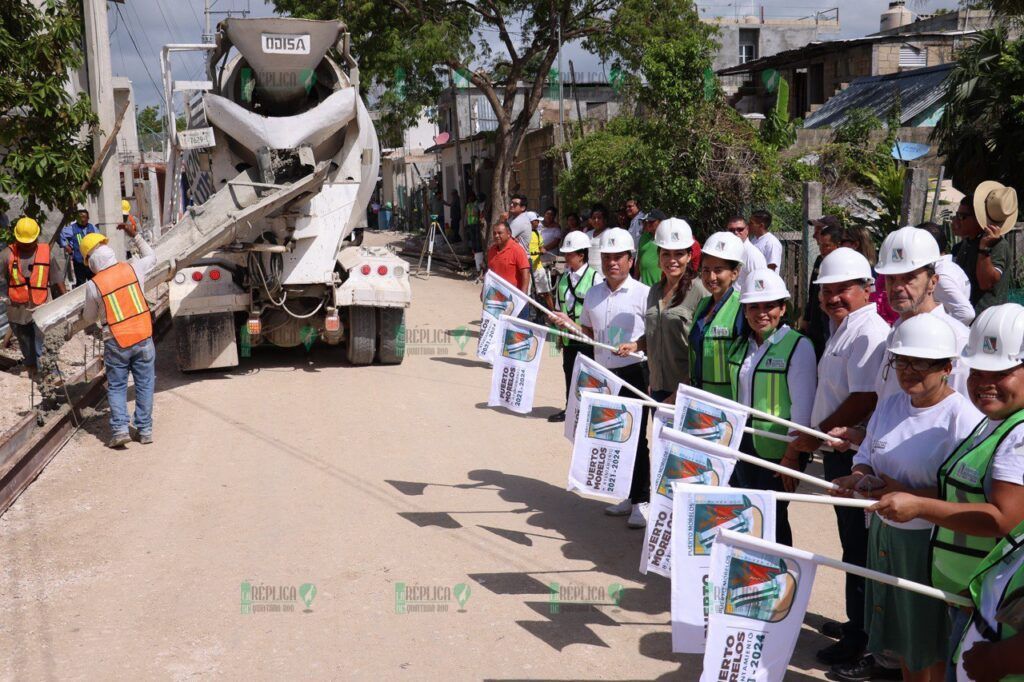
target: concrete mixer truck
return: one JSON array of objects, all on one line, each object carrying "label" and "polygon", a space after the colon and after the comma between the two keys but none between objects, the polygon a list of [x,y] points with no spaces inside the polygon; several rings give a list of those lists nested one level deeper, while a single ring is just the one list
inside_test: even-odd
[{"label": "concrete mixer truck", "polygon": [[[366,208],[378,179],[379,149],[375,129],[360,95],[358,64],[349,52],[349,37],[342,22],[283,18],[231,19],[219,23],[215,44],[167,45],[161,54],[170,131],[174,129],[171,99],[176,91],[185,92],[187,130],[179,130],[168,150],[164,216],[179,216],[154,245],[159,263],[147,279],[147,288],[169,281],[169,305],[175,332],[179,368],[186,371],[238,365],[241,356],[262,344],[291,347],[321,342],[343,348],[351,364],[401,363],[404,352],[404,314],[412,299],[407,264],[386,247],[365,247],[357,237],[366,221]],[[34,321],[44,331],[63,324],[69,334],[79,328],[82,293],[77,290],[37,310]],[[172,53],[200,49],[206,56],[206,81],[177,81],[171,69]]]}]

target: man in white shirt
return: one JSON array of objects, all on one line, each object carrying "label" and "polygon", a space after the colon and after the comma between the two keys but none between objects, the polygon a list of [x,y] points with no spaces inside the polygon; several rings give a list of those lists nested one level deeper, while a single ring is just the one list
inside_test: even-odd
[{"label": "man in white shirt", "polygon": [[[883,359],[889,327],[878,314],[870,298],[873,276],[870,265],[864,256],[849,248],[838,248],[823,259],[816,282],[820,285],[819,300],[828,317],[831,333],[818,366],[818,382],[811,417],[811,427],[824,432],[836,427],[851,427],[866,422],[876,404],[875,381]],[[818,660],[831,665],[859,660],[868,641],[864,628],[864,579],[848,574],[846,580],[846,614],[849,622],[842,624],[842,639],[817,653]],[[843,560],[861,566],[866,565],[867,533],[862,509],[835,507]],[[852,469],[853,452],[837,452],[810,436],[802,434],[789,446],[799,452],[821,451],[825,478],[830,480],[849,475]]]},{"label": "man in white shirt", "polygon": [[636,245],[644,228],[644,224],[645,214],[641,212],[638,202],[635,198],[629,198],[625,204],[625,211],[629,221],[628,230]]},{"label": "man in white shirt", "polygon": [[[894,324],[886,343],[887,347],[900,324],[918,314],[931,314],[941,319],[951,327],[956,336],[959,352],[966,345],[969,337],[969,329],[947,313],[935,300],[934,295],[939,278],[935,266],[940,257],[939,245],[927,230],[911,227],[905,227],[888,234],[880,249],[876,272],[885,276],[885,284],[889,305],[901,316]],[[901,390],[895,371],[888,365],[891,355],[886,351],[885,360],[880,368],[876,384],[878,403]],[[966,365],[954,359],[953,370],[949,378],[950,387],[968,397],[966,381],[969,372]]]},{"label": "man in white shirt", "polygon": [[[645,317],[649,287],[630,277],[634,258],[634,243],[626,229],[612,228],[602,232],[599,245],[602,269],[606,281],[594,285],[585,296],[580,322],[584,333],[599,342],[616,347],[639,339],[645,333]],[[646,427],[648,410],[644,409],[641,418],[640,435],[629,498],[618,504],[607,507],[605,512],[611,515],[629,515],[628,525],[632,528],[643,528],[646,524],[639,504],[649,501],[650,467]],[[621,355],[602,348],[595,348],[595,361],[609,370],[624,381],[641,390],[648,386],[647,362],[625,354]],[[571,328],[570,320],[563,312],[554,316],[559,325]],[[624,387],[619,395],[633,396],[632,392]]]},{"label": "man in white shirt", "polygon": [[510,198],[509,211],[509,226],[512,238],[521,246],[528,255],[530,251],[530,242],[532,234],[532,224],[530,219],[530,215],[527,211],[527,200],[524,194],[515,194]]},{"label": "man in white shirt", "polygon": [[740,238],[743,243],[745,256],[743,267],[741,274],[751,272],[757,269],[764,269],[768,267],[765,257],[758,248],[749,241],[749,227],[746,221],[742,216],[737,215],[729,218],[726,223],[726,230]]},{"label": "man in white shirt", "polygon": [[938,282],[935,288],[934,297],[947,313],[964,325],[970,326],[976,315],[974,307],[970,302],[971,288],[970,280],[962,268],[954,261],[949,251],[948,238],[945,229],[933,222],[925,222],[918,226],[933,236],[943,256],[935,263],[935,271],[938,276]]},{"label": "man in white shirt", "polygon": [[765,259],[769,268],[781,273],[782,258],[784,249],[779,239],[769,232],[772,220],[771,214],[763,209],[752,213],[749,222],[749,242],[761,252]]}]

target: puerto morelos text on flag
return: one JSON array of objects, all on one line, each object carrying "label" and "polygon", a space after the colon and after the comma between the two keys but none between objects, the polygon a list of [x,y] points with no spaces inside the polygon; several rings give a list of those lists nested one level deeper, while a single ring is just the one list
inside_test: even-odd
[{"label": "puerto morelos text on flag", "polygon": [[690,392],[690,387],[681,383],[677,389],[674,424],[676,429],[697,437],[734,449],[738,449],[743,436],[743,429],[747,424],[748,412],[727,405],[713,402]]},{"label": "puerto morelos text on flag", "polygon": [[794,554],[788,547],[776,544],[769,550],[754,546],[742,535],[726,531],[719,534],[712,548],[709,582],[711,601],[701,682],[717,682],[727,670],[729,679],[781,682],[785,677],[805,615],[817,566],[814,561]]},{"label": "puerto morelos text on flag", "polygon": [[577,353],[572,374],[564,424],[564,434],[571,443],[574,439],[579,415],[580,395],[582,391],[588,391],[610,395],[617,395],[623,386],[623,382],[610,371],[582,353]]},{"label": "puerto morelos text on flag", "polygon": [[491,270],[485,274],[483,290],[483,302],[477,352],[478,357],[493,363],[495,355],[498,351],[497,346],[500,340],[496,339],[497,326],[502,314],[516,317],[528,303],[526,297],[513,285],[496,275]]},{"label": "puerto morelos text on flag", "polygon": [[576,490],[586,495],[617,502],[626,498],[630,490],[641,422],[642,403],[638,400],[598,394],[586,391],[581,394],[580,411],[573,447],[567,490]]},{"label": "puerto morelos text on flag", "polygon": [[493,407],[502,406],[516,413],[527,414],[532,410],[537,377],[547,333],[521,325],[510,319],[499,319],[496,329],[495,347],[497,351],[493,359],[492,379],[488,405]]},{"label": "puerto morelos text on flag", "polygon": [[650,453],[651,473],[649,514],[641,556],[640,571],[645,574],[649,571],[671,578],[673,499],[672,482],[679,481],[701,485],[722,486],[727,485],[736,462],[725,449],[672,429],[674,418],[668,410],[658,408],[654,415]]},{"label": "puerto morelos text on flag", "polygon": [[698,653],[704,651],[710,596],[708,589],[711,552],[719,530],[725,529],[774,542],[776,506],[773,493],[765,491],[695,485],[677,481],[673,484],[674,494],[672,554],[672,579],[671,602],[673,652]]}]

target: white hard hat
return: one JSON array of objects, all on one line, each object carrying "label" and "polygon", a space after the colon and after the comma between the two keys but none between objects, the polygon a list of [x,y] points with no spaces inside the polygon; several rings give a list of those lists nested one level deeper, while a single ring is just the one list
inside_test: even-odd
[{"label": "white hard hat", "polygon": [[634,242],[632,237],[627,230],[620,228],[611,228],[604,231],[599,238],[599,253],[620,253],[628,251],[630,252],[634,251]]},{"label": "white hard hat", "polygon": [[972,369],[998,372],[1013,368],[1022,362],[1021,357],[1024,344],[1024,306],[1012,303],[990,307],[983,311],[974,321],[970,329],[970,336],[962,355],[965,364]]},{"label": "white hard hat", "polygon": [[591,246],[591,238],[587,236],[584,232],[576,230],[568,233],[565,237],[559,250],[562,253],[569,253],[589,249]]},{"label": "white hard hat", "polygon": [[694,243],[691,227],[685,220],[673,217],[661,221],[655,233],[654,240],[657,247],[664,249],[675,250],[690,249]]},{"label": "white hard hat", "polygon": [[945,321],[936,315],[925,313],[916,315],[902,322],[895,328],[888,345],[889,352],[898,355],[929,359],[957,358],[960,354],[960,349],[954,329]]},{"label": "white hard hat", "polygon": [[750,271],[742,278],[740,302],[744,304],[761,302],[776,301],[790,298],[790,294],[781,276],[769,268],[763,268]]},{"label": "white hard hat", "polygon": [[526,211],[524,214],[528,220],[528,221],[533,222],[541,220],[536,212],[530,211]]},{"label": "white hard hat", "polygon": [[708,237],[701,249],[703,255],[711,255],[727,261],[731,261],[741,263],[745,262],[745,251],[742,240],[738,237],[730,232],[717,232]]},{"label": "white hard hat", "polygon": [[836,249],[822,260],[819,271],[819,276],[813,283],[822,284],[845,282],[855,280],[874,280],[870,264],[864,256],[851,248],[842,247]]},{"label": "white hard hat", "polygon": [[910,226],[906,226],[893,232],[886,237],[880,250],[876,272],[886,275],[907,273],[935,263],[942,257],[937,243],[933,236],[925,230]]}]

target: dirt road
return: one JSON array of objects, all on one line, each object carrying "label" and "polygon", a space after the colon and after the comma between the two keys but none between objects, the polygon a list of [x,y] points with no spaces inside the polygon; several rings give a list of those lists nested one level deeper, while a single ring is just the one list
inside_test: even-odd
[{"label": "dirt road", "polygon": [[[545,357],[533,416],[519,417],[486,408],[490,370],[474,358],[475,340],[460,336],[480,315],[475,285],[438,275],[414,282],[414,304],[408,316],[408,357],[401,367],[348,368],[339,350],[260,352],[235,370],[184,377],[174,369],[170,336],[160,350],[155,443],[116,453],[105,448],[106,412],[89,423],[0,521],[0,675],[6,679],[128,678],[335,679],[698,679],[701,658],[670,653],[668,579],[637,573],[642,533],[602,513],[603,504],[564,491],[570,451],[559,427],[544,419],[563,404],[560,358]],[[841,575],[821,568],[789,680],[822,678],[812,652],[827,642],[812,627],[841,611]],[[792,512],[798,546],[839,555],[831,509],[798,506]],[[604,605],[565,604],[552,614],[550,583],[578,599],[604,601]],[[608,593],[613,584],[624,587],[617,607]]]}]

